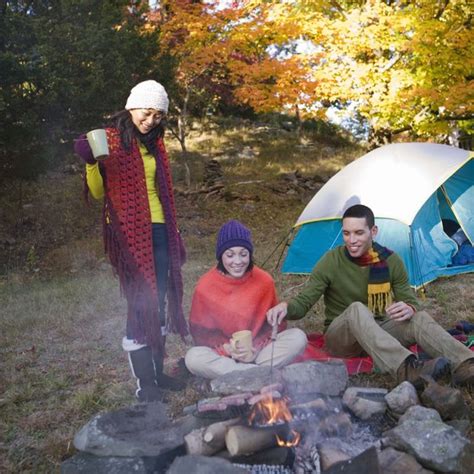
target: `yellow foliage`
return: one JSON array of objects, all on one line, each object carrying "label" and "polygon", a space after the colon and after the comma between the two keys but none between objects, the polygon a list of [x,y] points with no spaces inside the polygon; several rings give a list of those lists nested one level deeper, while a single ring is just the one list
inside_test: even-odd
[{"label": "yellow foliage", "polygon": [[231,90],[235,99],[260,111],[273,111],[296,107],[307,115],[320,114],[322,106],[353,103],[375,130],[410,129],[420,134],[433,134],[446,129],[450,120],[474,117],[473,85],[474,55],[473,18],[469,0],[418,0],[414,2],[388,2],[381,0],[352,1],[348,0],[282,0],[274,2],[251,0],[233,2],[232,7],[220,10],[218,1],[199,2],[177,0],[160,2],[162,10],[160,29],[162,50],[178,61],[178,77],[189,87],[205,77],[208,85],[220,82]]}]

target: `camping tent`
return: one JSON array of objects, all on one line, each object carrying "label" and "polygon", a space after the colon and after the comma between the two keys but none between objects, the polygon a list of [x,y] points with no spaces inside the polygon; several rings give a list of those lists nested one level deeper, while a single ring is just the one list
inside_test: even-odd
[{"label": "camping tent", "polygon": [[439,277],[474,271],[474,264],[452,266],[452,257],[458,250],[457,243],[444,232],[442,220],[454,221],[464,232],[472,245],[474,241],[474,153],[446,145],[427,143],[402,143],[387,145],[372,151],[351,163],[336,174],[319,190],[300,215],[295,225],[298,231],[290,246],[282,268],[283,273],[309,273],[320,258],[326,251],[342,243],[341,222],[342,213],[350,206],[359,203],[369,206],[374,212],[379,230],[376,240],[395,251],[401,256],[407,268],[411,286],[418,287]]}]

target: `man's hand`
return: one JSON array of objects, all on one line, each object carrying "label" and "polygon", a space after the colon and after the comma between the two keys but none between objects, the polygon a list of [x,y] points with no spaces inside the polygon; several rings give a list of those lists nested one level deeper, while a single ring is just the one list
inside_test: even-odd
[{"label": "man's hand", "polygon": [[266,314],[267,321],[272,327],[276,324],[280,324],[282,320],[286,317],[287,313],[288,303],[286,302],[282,302],[269,309]]},{"label": "man's hand", "polygon": [[409,305],[401,301],[400,302],[396,302],[386,308],[386,312],[389,317],[394,320],[399,321],[403,321],[411,319],[415,313],[414,309]]}]

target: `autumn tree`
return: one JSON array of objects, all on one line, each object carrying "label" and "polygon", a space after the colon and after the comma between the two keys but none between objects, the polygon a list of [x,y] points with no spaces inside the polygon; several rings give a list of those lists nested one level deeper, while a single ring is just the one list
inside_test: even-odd
[{"label": "autumn tree", "polygon": [[158,8],[150,14],[150,22],[159,26],[160,32],[160,45],[162,58],[168,61],[173,77],[168,78],[169,91],[171,96],[171,107],[177,118],[177,128],[172,130],[181,145],[182,149],[186,154],[186,133],[190,107],[195,111],[200,107],[206,107],[206,103],[213,103],[213,94],[219,87],[221,76],[220,69],[224,63],[219,47],[225,26],[231,19],[221,12],[212,12],[213,2],[205,2],[186,0],[160,1]]},{"label": "autumn tree", "polygon": [[[472,3],[468,0],[425,0],[409,1],[371,0],[361,1],[343,0],[321,1],[298,0],[291,2],[272,2],[267,14],[284,29],[294,24],[294,39],[301,37],[311,41],[315,49],[304,54],[310,65],[308,72],[319,86],[313,99],[327,106],[347,107],[350,103],[367,122],[373,137],[389,139],[393,135],[403,131],[424,137],[445,135],[455,126],[472,133],[474,113],[474,45]],[[268,2],[248,2],[254,5]]]}]

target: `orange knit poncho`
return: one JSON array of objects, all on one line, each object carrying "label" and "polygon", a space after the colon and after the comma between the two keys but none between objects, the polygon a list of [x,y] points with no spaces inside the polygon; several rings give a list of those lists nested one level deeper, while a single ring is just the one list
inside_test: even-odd
[{"label": "orange knit poncho", "polygon": [[[270,274],[255,266],[241,278],[237,279],[224,275],[214,268],[200,278],[194,292],[189,322],[192,336],[196,345],[214,348],[219,354],[228,355],[221,346],[228,342],[234,332],[247,329],[252,331],[255,349],[260,350],[269,342],[271,334],[271,327],[266,320],[266,311],[278,303],[273,279]],[[278,330],[282,330],[287,326],[284,322]]]}]

